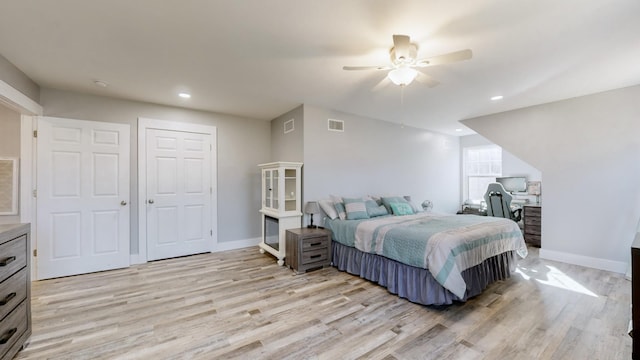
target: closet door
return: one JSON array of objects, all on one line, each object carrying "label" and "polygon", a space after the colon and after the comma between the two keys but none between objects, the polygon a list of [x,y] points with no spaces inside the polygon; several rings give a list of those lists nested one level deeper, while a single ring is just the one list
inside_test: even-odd
[{"label": "closet door", "polygon": [[37,279],[43,279],[119,268],[129,266],[130,256],[129,186],[130,180],[130,128],[128,124],[122,124],[44,117],[38,119],[37,154],[37,215],[36,219],[37,243]]},{"label": "closet door", "polygon": [[159,129],[146,129],[146,191],[147,225],[147,260],[154,260],[213,251],[213,233],[211,221],[212,197],[212,181],[211,177],[212,155],[212,136],[207,134]]}]

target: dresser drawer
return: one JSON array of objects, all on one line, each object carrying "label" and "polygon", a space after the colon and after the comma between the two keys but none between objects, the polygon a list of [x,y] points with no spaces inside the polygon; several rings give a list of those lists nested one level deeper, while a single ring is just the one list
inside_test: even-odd
[{"label": "dresser drawer", "polygon": [[524,216],[527,217],[527,216],[540,217],[541,215],[541,207],[539,206],[525,206],[523,207],[524,211]]},{"label": "dresser drawer", "polygon": [[19,270],[26,266],[26,257],[27,249],[26,236],[22,236],[0,245],[0,282],[1,282],[8,278]]},{"label": "dresser drawer", "polygon": [[27,269],[24,268],[0,284],[0,319],[2,319],[21,302],[26,298],[28,285],[27,280]]},{"label": "dresser drawer", "polygon": [[525,226],[533,226],[540,227],[541,225],[541,218],[539,217],[535,217],[525,216],[524,218],[524,222]]},{"label": "dresser drawer", "polygon": [[27,312],[26,301],[23,301],[19,306],[4,319],[0,323],[0,358],[2,358],[12,347],[16,342],[24,334],[27,329],[28,324],[27,321]]},{"label": "dresser drawer", "polygon": [[315,249],[326,248],[329,246],[329,240],[327,236],[322,236],[318,237],[314,237],[304,238],[301,245],[302,247],[302,251],[306,251]]}]

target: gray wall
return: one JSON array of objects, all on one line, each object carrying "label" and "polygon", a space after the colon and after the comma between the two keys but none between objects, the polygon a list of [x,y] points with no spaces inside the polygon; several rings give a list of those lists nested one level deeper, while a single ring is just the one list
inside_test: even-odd
[{"label": "gray wall", "polygon": [[40,99],[40,87],[20,70],[11,63],[4,57],[0,54],[0,79],[36,102],[39,103]]},{"label": "gray wall", "polygon": [[[19,113],[0,104],[0,157],[20,158],[20,121],[21,117]],[[3,224],[20,222],[20,215],[4,215],[0,217],[0,224]]]},{"label": "gray wall", "polygon": [[[304,201],[324,199],[332,195],[346,196],[379,195],[411,195],[414,201],[420,203],[427,198],[433,201],[435,211],[454,213],[458,208],[460,195],[459,138],[387,122],[308,105],[304,105]],[[345,121],[345,132],[335,132],[326,130],[328,118]]]},{"label": "gray wall", "polygon": [[270,123],[263,121],[207,112],[203,112],[139,102],[129,101],[44,88],[41,93],[41,104],[44,108],[45,116],[61,117],[74,119],[126,123],[131,125],[131,234],[132,254],[138,253],[137,188],[137,118],[142,117],[163,120],[211,125],[217,127],[218,242],[224,242],[257,238],[261,236],[261,226],[259,213],[261,198],[260,174],[257,164],[269,161],[270,147]]},{"label": "gray wall", "polygon": [[[272,161],[280,161],[303,162],[304,145],[303,143],[304,123],[303,106],[302,105],[276,118],[271,121],[271,157]],[[294,118],[294,131],[284,134],[284,123]]]},{"label": "gray wall", "polygon": [[539,169],[544,173],[543,196],[542,246],[541,255],[570,254],[567,260],[584,263],[590,261],[601,266],[617,266],[628,262],[630,245],[634,237],[640,214],[640,85],[582,97],[461,121],[467,126]]}]

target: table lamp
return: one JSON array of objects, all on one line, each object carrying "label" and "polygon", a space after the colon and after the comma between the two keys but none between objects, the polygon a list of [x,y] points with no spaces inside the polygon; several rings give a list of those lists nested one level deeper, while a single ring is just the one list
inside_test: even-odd
[{"label": "table lamp", "polygon": [[313,225],[313,214],[315,213],[319,213],[320,211],[319,207],[318,202],[312,201],[308,202],[307,202],[304,209],[304,213],[311,215],[310,216],[310,224],[306,227],[311,228],[317,228],[317,226]]}]

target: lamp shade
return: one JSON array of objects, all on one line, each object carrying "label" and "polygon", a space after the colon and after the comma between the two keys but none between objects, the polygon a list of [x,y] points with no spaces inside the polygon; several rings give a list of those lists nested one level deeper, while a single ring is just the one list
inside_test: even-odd
[{"label": "lamp shade", "polygon": [[309,202],[307,202],[304,208],[304,213],[309,214],[313,214],[320,213],[320,209],[318,203],[319,202],[311,201]]},{"label": "lamp shade", "polygon": [[401,86],[410,84],[414,80],[418,74],[418,72],[410,67],[402,66],[390,71],[388,74],[389,79],[396,85],[400,85]]}]

